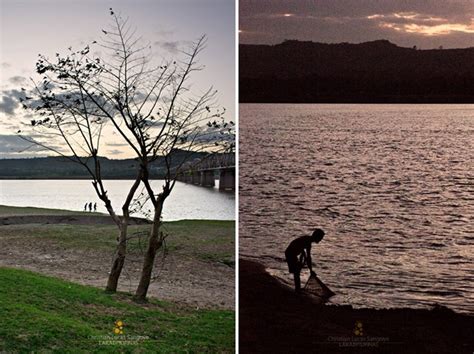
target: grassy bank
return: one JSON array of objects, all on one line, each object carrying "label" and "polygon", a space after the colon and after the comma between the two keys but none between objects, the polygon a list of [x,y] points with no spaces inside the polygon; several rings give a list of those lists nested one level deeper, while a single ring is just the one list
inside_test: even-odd
[{"label": "grassy bank", "polygon": [[[212,262],[216,262],[232,266],[234,265],[234,222],[226,221],[184,220],[185,221],[165,222],[162,228],[164,233],[168,234],[166,248],[168,254],[183,255],[195,257]],[[0,238],[5,242],[27,241],[49,244],[69,250],[82,250],[107,251],[114,250],[116,246],[117,227],[113,225],[77,225],[55,224],[21,224],[1,226],[2,234]],[[147,243],[150,226],[146,225],[135,225],[129,227],[128,253],[132,255],[142,254]]]},{"label": "grassy bank", "polygon": [[[99,218],[108,218],[100,214],[50,209],[0,206],[0,216],[7,222],[0,227],[0,267],[0,352],[56,352],[60,353],[119,352],[131,353],[234,352],[235,311],[231,310],[233,302],[234,222],[224,221],[188,220],[163,223],[162,230],[166,235],[166,258],[157,260],[158,280],[150,285],[150,302],[144,305],[133,302],[131,298],[142,260],[142,255],[147,243],[150,225],[131,225],[129,229],[128,256],[120,284],[128,293],[106,294],[103,290],[110,264],[111,256],[116,248],[117,226],[98,223]],[[123,334],[114,334],[116,320],[123,322]],[[79,220],[81,224],[68,224],[69,220]]]},{"label": "grassy bank", "polygon": [[[234,266],[235,259],[234,254],[234,247],[235,221],[196,220],[181,220],[183,221],[163,222],[162,231],[168,235],[166,245],[167,253],[195,257],[205,261],[216,262],[230,266]],[[116,246],[116,239],[118,232],[116,225],[101,225],[97,224],[81,225],[33,223],[6,225],[1,227],[0,241],[12,243],[19,241],[41,242],[43,244],[50,244],[64,249],[106,251],[114,250]],[[52,209],[25,207],[13,207],[0,205],[0,217],[48,215],[52,216],[63,215],[80,215],[93,216],[102,214]],[[128,252],[133,255],[142,254],[148,239],[149,225],[130,225],[129,232]]]},{"label": "grassy bank", "polygon": [[[96,288],[76,284],[22,270],[4,268],[0,268],[0,351],[15,352],[25,352],[49,350],[62,353],[73,352],[156,352],[234,352],[234,311],[194,310],[169,303],[153,301],[146,305],[139,305],[132,302],[130,296],[123,294],[110,295]],[[115,321],[123,321],[123,334],[114,334]]]}]

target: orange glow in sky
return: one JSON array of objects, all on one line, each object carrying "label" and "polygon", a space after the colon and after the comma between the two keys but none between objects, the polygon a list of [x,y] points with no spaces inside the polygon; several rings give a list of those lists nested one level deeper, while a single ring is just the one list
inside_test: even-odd
[{"label": "orange glow in sky", "polygon": [[[422,35],[427,36],[433,36],[448,35],[454,32],[469,33],[474,33],[474,19],[471,19],[471,23],[451,23],[445,18],[429,16],[424,16],[415,12],[401,12],[388,15],[374,14],[366,17],[367,19],[379,21],[378,26],[396,31]],[[398,19],[404,19],[408,23],[401,23],[395,20]]]}]

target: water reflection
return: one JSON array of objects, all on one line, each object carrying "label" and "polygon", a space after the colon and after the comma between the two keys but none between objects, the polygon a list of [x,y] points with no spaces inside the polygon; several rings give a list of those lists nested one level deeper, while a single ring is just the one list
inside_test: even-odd
[{"label": "water reflection", "polygon": [[419,307],[438,302],[461,311],[474,312],[474,227],[474,138],[474,105],[286,105],[240,105],[240,249],[243,256],[259,259],[276,274],[291,281],[281,257],[290,240],[320,226],[327,232],[326,240],[314,249],[314,260],[324,281],[339,295],[334,301],[361,306],[376,306],[385,307],[402,306]]}]

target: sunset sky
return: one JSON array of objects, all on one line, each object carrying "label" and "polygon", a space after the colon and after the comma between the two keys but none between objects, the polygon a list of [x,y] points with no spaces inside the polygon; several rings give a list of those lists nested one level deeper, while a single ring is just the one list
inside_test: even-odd
[{"label": "sunset sky", "polygon": [[[107,27],[110,21],[109,8],[127,17],[140,35],[153,46],[154,56],[168,58],[177,58],[179,49],[184,49],[189,42],[197,39],[205,33],[208,38],[207,45],[200,59],[200,63],[205,65],[205,69],[195,75],[193,81],[195,89],[201,91],[212,86],[219,91],[218,102],[227,109],[227,118],[235,121],[235,4],[233,0],[60,0],[0,0],[0,92],[0,158],[45,155],[45,152],[31,149],[24,153],[17,153],[25,147],[25,143],[13,134],[22,127],[20,122],[24,112],[20,107],[17,97],[18,90],[28,84],[28,78],[35,73],[35,64],[39,52],[53,58],[56,52],[65,53],[70,45],[76,49],[81,49],[87,44],[100,37],[102,29]],[[119,145],[111,141],[103,150],[103,154],[115,158],[129,157]]]},{"label": "sunset sky", "polygon": [[240,0],[239,5],[239,31],[240,43],[271,44],[279,43],[286,39],[294,39],[330,43],[346,42],[355,43],[383,39],[387,39],[400,46],[411,47],[415,45],[420,49],[437,48],[461,48],[474,46],[474,0],[468,0],[274,0]]}]

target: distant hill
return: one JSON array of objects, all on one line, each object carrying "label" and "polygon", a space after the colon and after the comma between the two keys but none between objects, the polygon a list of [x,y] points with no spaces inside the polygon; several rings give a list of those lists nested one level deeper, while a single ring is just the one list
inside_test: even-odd
[{"label": "distant hill", "polygon": [[[0,179],[12,179],[16,178],[21,179],[86,179],[90,177],[85,171],[84,167],[63,157],[45,157],[41,158],[3,159],[0,159]],[[112,160],[105,157],[100,157],[101,167],[101,172],[104,179],[125,179],[136,178],[138,163],[135,159]],[[152,178],[161,178],[165,175],[164,161],[162,157],[152,163],[150,167]],[[187,152],[176,150],[172,155],[172,165],[177,166],[185,157]],[[197,158],[202,158],[207,153],[194,153],[190,160]]]},{"label": "distant hill", "polygon": [[474,48],[455,49],[419,50],[412,48],[403,48],[385,40],[354,44],[345,43],[337,44],[326,44],[290,40],[277,45],[240,45],[239,58],[239,66],[240,102],[305,102],[376,103],[381,102],[474,103]]}]

